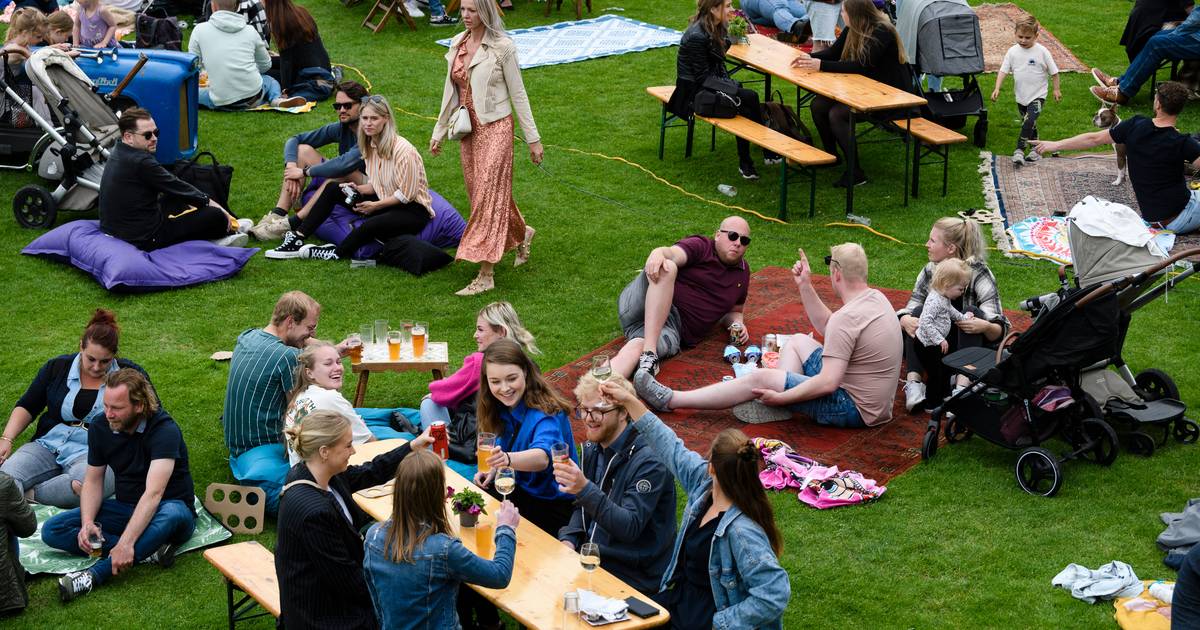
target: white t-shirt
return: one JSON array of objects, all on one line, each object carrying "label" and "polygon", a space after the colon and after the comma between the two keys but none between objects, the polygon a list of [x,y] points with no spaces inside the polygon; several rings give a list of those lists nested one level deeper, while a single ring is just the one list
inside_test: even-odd
[{"label": "white t-shirt", "polygon": [[1016,43],[1006,53],[1000,71],[1013,77],[1016,102],[1023,106],[1027,106],[1036,99],[1046,99],[1048,91],[1047,83],[1050,76],[1058,74],[1059,70],[1050,53],[1044,46],[1035,42],[1028,50]]},{"label": "white t-shirt", "polygon": [[[312,412],[319,410],[325,410],[338,412],[350,419],[354,445],[368,442],[374,436],[367,427],[364,420],[354,410],[351,404],[339,391],[322,388],[316,384],[312,384],[296,398],[285,414],[284,423],[285,429],[294,425]],[[293,465],[301,461],[299,456],[289,448],[288,452],[289,462]]]}]

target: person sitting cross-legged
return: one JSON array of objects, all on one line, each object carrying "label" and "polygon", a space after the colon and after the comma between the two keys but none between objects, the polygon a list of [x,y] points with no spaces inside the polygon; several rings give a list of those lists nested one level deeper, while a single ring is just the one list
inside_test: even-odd
[{"label": "person sitting cross-legged", "polygon": [[808,335],[793,335],[781,351],[779,369],[759,368],[742,377],[690,391],[674,391],[656,381],[647,370],[639,370],[635,377],[637,392],[654,408],[661,411],[679,408],[730,409],[744,421],[779,420],[790,416],[790,411],[802,412],[820,424],[848,428],[875,426],[891,421],[902,357],[901,328],[890,303],[882,293],[867,284],[868,258],[859,244],[847,243],[833,247],[827,261],[830,265],[830,275],[834,293],[844,302],[841,308],[832,312],[821,300],[811,282],[811,271],[804,251],[792,270],[807,316],[825,340],[824,347]]},{"label": "person sitting cross-legged", "polygon": [[[79,508],[59,513],[42,525],[42,540],[47,546],[80,556],[88,556],[94,541],[101,540],[103,558],[89,569],[63,575],[59,581],[60,598],[66,603],[86,594],[136,563],[148,562],[171,567],[177,547],[189,539],[195,527],[194,488],[189,468],[188,451],[179,426],[161,406],[148,380],[136,369],[124,368],[107,376],[104,397],[105,417],[89,425],[88,467]],[[102,500],[105,467],[111,467],[116,477],[116,498]]]},{"label": "person sitting cross-legged", "polygon": [[161,165],[155,157],[159,133],[157,125],[148,111],[135,107],[124,110],[118,121],[121,140],[114,145],[102,174],[98,204],[101,230],[146,251],[154,250],[188,240],[211,240],[221,245],[244,246],[248,241],[247,233],[253,225],[252,221],[236,219],[216,201],[195,187],[177,177]]},{"label": "person sitting cross-legged", "polygon": [[698,343],[719,323],[726,327],[741,326],[737,343],[747,343],[750,337],[744,326],[742,310],[749,290],[750,269],[743,257],[751,241],[749,224],[740,217],[732,216],[725,219],[711,237],[695,235],[684,238],[673,245],[654,249],[647,258],[643,271],[623,289],[618,301],[618,314],[627,342],[612,361],[613,371],[627,378],[642,367],[657,375],[660,361]]}]

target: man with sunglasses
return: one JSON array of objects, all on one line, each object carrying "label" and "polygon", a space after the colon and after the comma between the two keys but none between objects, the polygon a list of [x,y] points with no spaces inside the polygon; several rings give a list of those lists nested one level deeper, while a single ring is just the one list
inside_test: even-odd
[{"label": "man with sunglasses", "polygon": [[[559,540],[574,551],[585,542],[598,543],[603,568],[643,593],[653,593],[658,590],[669,560],[675,535],[675,482],[665,466],[657,460],[645,437],[636,431],[625,408],[602,398],[596,378],[587,372],[580,380],[574,392],[578,403],[575,414],[585,428],[587,439],[583,446],[580,466],[571,461],[554,464],[555,477],[562,491],[576,495],[575,509],[568,524],[558,531]],[[624,377],[612,376],[609,382],[633,394],[634,388]]]},{"label": "man with sunglasses", "polygon": [[660,360],[679,354],[682,348],[692,347],[712,332],[713,326],[719,323],[727,329],[733,327],[739,344],[746,344],[750,337],[744,325],[742,311],[748,293],[750,270],[743,257],[751,241],[749,224],[742,217],[732,216],[725,219],[711,237],[693,234],[671,245],[654,249],[647,258],[644,268],[623,290],[618,301],[618,314],[627,342],[612,362],[614,370],[627,378],[637,369],[645,369],[657,375]]},{"label": "man with sunglasses", "polygon": [[[361,100],[369,95],[368,90],[357,81],[343,81],[337,85],[332,104],[338,120],[311,131],[303,132],[290,137],[285,141],[283,181],[276,207],[269,211],[251,232],[261,241],[280,239],[289,229],[288,210],[300,200],[307,177],[331,179],[339,181],[347,175],[363,168],[357,144],[357,133]],[[328,160],[319,152],[320,148],[335,143],[338,149],[338,156]]]},{"label": "man with sunglasses", "polygon": [[779,369],[759,368],[744,376],[691,391],[674,391],[658,382],[647,370],[639,370],[634,379],[639,396],[659,412],[679,408],[712,409],[732,409],[735,416],[748,423],[788,419],[793,411],[803,413],[822,425],[849,428],[876,426],[891,421],[903,353],[900,325],[886,296],[867,284],[867,257],[862,247],[852,242],[835,246],[825,260],[830,266],[830,280],[834,293],[844,304],[834,312],[825,305],[812,284],[809,263],[802,250],[792,270],[807,317],[824,340],[824,346],[808,335],[793,334],[780,352]]},{"label": "man with sunglasses", "polygon": [[160,164],[154,156],[160,131],[148,111],[140,108],[131,108],[124,111],[118,121],[121,140],[115,144],[104,169],[99,192],[99,205],[100,226],[103,231],[147,251],[190,240],[211,240],[225,246],[244,246],[248,241],[247,233],[252,225],[252,221],[235,219],[216,201],[189,183],[179,179]]}]

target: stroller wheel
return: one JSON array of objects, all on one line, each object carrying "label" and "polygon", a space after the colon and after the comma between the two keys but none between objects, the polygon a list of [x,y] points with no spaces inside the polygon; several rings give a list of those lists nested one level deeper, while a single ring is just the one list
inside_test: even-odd
[{"label": "stroller wheel", "polygon": [[945,430],[945,437],[949,443],[956,443],[961,442],[971,437],[973,433],[972,429],[968,426],[955,415],[947,422]]},{"label": "stroller wheel", "polygon": [[935,428],[931,428],[926,431],[922,441],[921,454],[923,460],[931,460],[936,454],[938,446],[938,432]]},{"label": "stroller wheel", "polygon": [[1110,466],[1115,459],[1119,450],[1118,437],[1113,428],[1105,421],[1093,418],[1089,418],[1082,421],[1081,431],[1087,443],[1091,444],[1090,448],[1082,453],[1083,457],[1103,466]]},{"label": "stroller wheel", "polygon": [[1028,493],[1048,497],[1054,496],[1059,490],[1062,482],[1060,465],[1055,455],[1047,449],[1039,447],[1031,447],[1022,451],[1018,457],[1015,467],[1017,480],[1022,489]]},{"label": "stroller wheel", "polygon": [[1153,437],[1145,433],[1138,431],[1128,434],[1127,440],[1127,450],[1131,453],[1147,457],[1151,456],[1154,452],[1156,447]]},{"label": "stroller wheel", "polygon": [[13,209],[16,220],[22,227],[31,229],[48,228],[54,224],[57,212],[57,204],[51,193],[42,186],[34,185],[27,185],[18,190],[13,199]]},{"label": "stroller wheel", "polygon": [[1173,426],[1173,431],[1175,439],[1182,443],[1195,443],[1200,436],[1200,425],[1190,419],[1184,418],[1177,419]]},{"label": "stroller wheel", "polygon": [[1179,400],[1179,390],[1173,379],[1162,370],[1151,368],[1142,371],[1136,375],[1135,380],[1139,395],[1149,401],[1157,400],[1165,398]]}]

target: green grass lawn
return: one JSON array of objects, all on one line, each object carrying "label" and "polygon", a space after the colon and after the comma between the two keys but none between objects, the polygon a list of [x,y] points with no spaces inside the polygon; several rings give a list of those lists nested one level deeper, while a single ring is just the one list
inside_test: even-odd
[{"label": "green grass lawn", "polygon": [[[137,296],[111,295],[74,268],[17,254],[37,233],[20,229],[10,217],[0,221],[0,275],[6,284],[0,334],[12,347],[0,371],[0,400],[15,402],[46,358],[72,350],[93,307],[115,308],[124,332],[121,353],[149,370],[166,407],[184,427],[198,493],[210,482],[230,480],[219,419],[228,367],[207,358],[216,350],[231,349],[238,332],[266,324],[275,299],[285,290],[303,289],[324,304],[318,335],[336,339],[377,317],[429,320],[434,340],[449,340],[455,361],[470,352],[474,314],[482,305],[499,298],[513,302],[547,354],[538,361],[547,368],[563,364],[620,334],[614,306],[617,293],[651,248],[693,233],[710,233],[730,210],[685,196],[626,164],[566,149],[623,157],[708,200],[730,202],[714,190],[722,182],[738,186],[737,205],[774,217],[777,207],[777,174],[766,167],[759,183],[738,178],[733,139],[723,134],[710,155],[702,127],[692,159],[683,160],[683,132],[669,133],[666,161],[656,160],[659,106],[642,88],[674,82],[675,47],[529,71],[523,74],[546,147],[545,169],[533,168],[523,148],[517,151],[514,189],[520,209],[538,230],[530,264],[514,270],[509,258],[497,269],[497,291],[468,299],[452,295],[472,278],[476,267],[458,264],[419,279],[389,268],[351,270],[346,263],[254,260],[234,279],[196,288]],[[807,508],[786,492],[771,497],[787,543],[783,558],[794,587],[784,627],[881,628],[1092,628],[1112,625],[1112,604],[1089,606],[1050,586],[1051,577],[1071,561],[1094,567],[1117,558],[1131,563],[1140,577],[1173,579],[1153,541],[1162,528],[1158,513],[1178,510],[1196,491],[1196,448],[1172,445],[1150,459],[1122,454],[1109,469],[1070,462],[1060,496],[1049,500],[1025,495],[1012,478],[1015,454],[976,440],[940,450],[937,458],[892,481],[885,497],[873,505],[822,512]],[[926,258],[922,245],[934,218],[983,205],[977,148],[959,145],[952,150],[949,196],[937,197],[935,168],[927,170],[921,199],[901,205],[903,173],[897,144],[865,146],[862,162],[872,181],[856,193],[856,210],[904,246],[853,228],[825,227],[843,216],[843,193],[829,187],[837,172],[820,173],[816,219],[802,218],[807,198],[795,189],[790,225],[752,220],[755,241],[747,257],[754,267],[791,265],[797,246],[817,253],[848,239],[862,243],[871,258],[873,284],[907,289]],[[102,590],[68,606],[59,603],[54,579],[33,579],[29,610],[0,624],[12,628],[137,627],[221,627],[226,619],[222,579],[198,554],[186,554],[170,572],[138,567]],[[376,36],[359,26],[369,2],[348,10],[330,1],[308,2],[334,60],[359,68],[394,105],[420,116],[399,116],[399,131],[419,147],[426,147],[444,83],[444,49],[433,42],[455,31],[421,26],[416,33],[393,26]],[[201,113],[201,148],[236,166],[231,205],[236,212],[256,219],[275,203],[284,137],[335,119],[327,101],[308,115]],[[1188,405],[1200,405],[1200,371],[1192,361],[1200,349],[1194,330],[1200,292],[1191,282],[1136,315],[1125,353],[1133,368],[1159,367],[1174,375]],[[1116,73],[1127,64],[1117,43],[1131,3],[1126,0],[1017,0],[1087,63]],[[1088,93],[1089,75],[1064,75],[1062,103],[1049,102],[1040,122],[1042,137],[1057,138],[1088,131],[1096,103]],[[1056,288],[1052,264],[995,256],[991,260],[1007,306]],[[388,375],[374,378],[366,405],[415,406],[425,387],[424,377]],[[443,156],[426,161],[430,184],[466,213],[468,207],[456,150],[452,142]],[[1010,154],[1019,128],[1010,81],[990,115],[989,151]],[[681,29],[686,26],[690,2],[619,2],[627,17]],[[544,19],[541,5],[519,0],[507,23],[515,29],[567,18],[568,11]],[[0,176],[0,199],[35,178],[11,173]],[[1195,104],[1179,125],[1192,132],[1200,122]],[[1124,115],[1150,111],[1145,90]],[[273,548],[273,524],[257,540]],[[989,94],[994,76],[982,81]],[[269,627],[267,619],[246,627]]]}]

